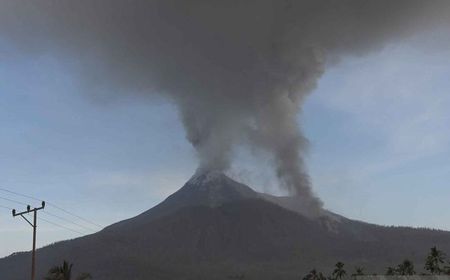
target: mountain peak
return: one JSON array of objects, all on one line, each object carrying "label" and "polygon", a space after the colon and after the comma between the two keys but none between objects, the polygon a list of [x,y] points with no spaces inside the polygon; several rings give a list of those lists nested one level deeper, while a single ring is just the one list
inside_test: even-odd
[{"label": "mountain peak", "polygon": [[[213,208],[221,206],[225,204],[248,199],[260,199],[259,194],[249,187],[232,179],[220,171],[214,170],[207,170],[199,169],[180,189],[168,197],[158,205],[132,219],[134,225],[145,224],[154,219],[168,215],[177,211],[185,207],[192,207],[205,206]],[[115,230],[128,226],[128,220],[125,220],[109,227]]]},{"label": "mountain peak", "polygon": [[185,200],[189,200],[191,203],[205,205],[213,207],[221,205],[225,203],[244,199],[255,198],[258,196],[256,192],[249,187],[234,180],[229,177],[222,172],[217,170],[207,171],[199,169],[183,187],[176,193],[173,195],[180,199]]},{"label": "mountain peak", "polygon": [[186,184],[198,185],[198,186],[211,184],[212,183],[229,179],[222,171],[214,170],[210,170],[198,169],[195,173],[188,181]]},{"label": "mountain peak", "polygon": [[[141,224],[145,224],[156,218],[166,216],[183,208],[204,206],[212,208],[217,208],[229,203],[240,202],[247,200],[257,200],[270,203],[310,219],[314,220],[322,218],[334,225],[339,222],[339,218],[331,212],[315,213],[310,212],[305,201],[298,197],[279,197],[257,192],[245,184],[236,181],[228,176],[223,172],[216,170],[209,170],[199,169],[195,173],[180,189],[168,197],[158,205],[136,217],[133,221],[134,225]],[[127,221],[122,221],[111,227],[115,229],[119,227],[127,226]]]}]

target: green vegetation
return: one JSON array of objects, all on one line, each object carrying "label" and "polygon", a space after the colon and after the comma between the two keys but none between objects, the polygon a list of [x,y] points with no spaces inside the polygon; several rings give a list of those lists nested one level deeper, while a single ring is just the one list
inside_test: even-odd
[{"label": "green vegetation", "polygon": [[416,275],[413,262],[407,259],[406,259],[396,267],[388,267],[386,273],[386,275],[390,276],[397,275],[405,276],[410,275]]},{"label": "green vegetation", "polygon": [[327,279],[321,272],[317,272],[317,270],[316,269],[312,269],[307,275],[303,277],[303,280],[327,280]]},{"label": "green vegetation", "polygon": [[445,253],[444,253],[436,248],[437,247],[432,247],[429,254],[426,259],[425,268],[428,271],[432,274],[440,274],[445,271],[444,270],[441,266],[445,261]]},{"label": "green vegetation", "polygon": [[[421,275],[436,275],[443,274],[450,275],[450,262],[448,265],[444,265],[446,262],[446,254],[435,247],[432,247],[426,258],[424,269],[430,273]],[[342,280],[347,274],[344,263],[339,261],[335,265],[331,275],[327,277],[322,272],[312,269],[309,273],[302,277],[302,280]],[[73,263],[72,265],[65,260],[61,266],[55,266],[50,269],[45,280],[71,280]],[[410,259],[404,259],[401,263],[394,267],[388,267],[385,274],[391,276],[408,276],[417,274],[413,263]],[[351,274],[352,278],[365,275],[364,268],[360,266],[355,266],[355,272]],[[77,280],[83,280],[92,279],[91,275],[87,273],[83,273],[74,279]],[[236,279],[240,280],[245,279],[245,274],[238,274],[227,277],[230,279]]]},{"label": "green vegetation", "polygon": [[344,263],[340,262],[338,262],[337,264],[336,262],[335,268],[332,274],[332,278],[338,280],[342,279],[346,274],[346,271],[344,269]]},{"label": "green vegetation", "polygon": [[[60,266],[55,266],[51,268],[48,272],[47,276],[43,279],[48,280],[72,280],[72,270],[73,264],[69,264],[68,262],[64,260],[62,265]],[[74,279],[77,280],[83,280],[92,279],[91,275],[87,273],[83,273]]]},{"label": "green vegetation", "polygon": [[[435,247],[432,247],[425,261],[425,270],[429,272],[428,276],[429,275],[443,274],[450,275],[450,262],[444,267],[446,254]],[[345,277],[346,273],[343,262],[337,262],[331,276],[326,277],[320,272],[315,269],[311,270],[307,275],[302,278],[304,280],[340,280]],[[406,276],[415,275],[416,273],[414,265],[412,261],[408,259],[406,259],[398,265],[394,267],[388,267],[385,274],[389,276]],[[364,276],[364,267],[355,266],[355,272],[351,275],[354,279],[357,276]]]},{"label": "green vegetation", "polygon": [[352,274],[352,276],[363,276],[364,274],[364,268],[362,267],[357,266],[356,268],[355,266],[355,273]]}]

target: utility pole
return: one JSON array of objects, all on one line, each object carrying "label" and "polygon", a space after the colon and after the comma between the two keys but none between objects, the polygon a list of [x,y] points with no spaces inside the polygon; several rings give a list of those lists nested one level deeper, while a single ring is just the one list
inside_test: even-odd
[{"label": "utility pole", "polygon": [[[12,213],[13,217],[20,216],[30,225],[32,226],[33,230],[33,240],[32,259],[31,280],[35,280],[35,260],[36,240],[37,219],[37,211],[45,208],[45,203],[46,202],[42,201],[41,207],[31,209],[30,205],[27,206],[27,210],[19,213],[18,212],[17,214],[15,209],[12,210]],[[24,215],[24,214],[28,214],[30,213],[33,212],[33,223],[30,222]]]}]

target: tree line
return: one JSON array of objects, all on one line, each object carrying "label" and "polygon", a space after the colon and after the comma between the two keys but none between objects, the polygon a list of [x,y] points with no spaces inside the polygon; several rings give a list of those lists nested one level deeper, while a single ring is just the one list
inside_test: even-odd
[{"label": "tree line", "polygon": [[[439,275],[441,274],[450,275],[450,262],[446,263],[446,254],[442,251],[437,249],[437,247],[432,247],[426,258],[424,269],[429,273],[421,273],[421,275]],[[331,275],[327,276],[315,269],[312,270],[301,279],[305,280],[340,280],[346,276],[347,276],[347,272],[344,267],[344,262],[337,262]],[[408,276],[417,274],[413,263],[410,259],[406,259],[396,266],[387,268],[385,275],[392,276],[398,275],[399,276]],[[354,272],[350,275],[354,278],[365,275],[363,267],[355,267]]]},{"label": "tree line", "polygon": [[[446,262],[446,254],[442,251],[437,249],[437,247],[432,247],[426,258],[424,268],[428,273],[422,273],[422,275],[439,275],[441,274],[450,275],[450,262]],[[89,273],[83,273],[72,279],[72,269],[73,265],[64,260],[62,265],[58,265],[51,268],[48,272],[44,280],[84,280],[93,279]],[[343,262],[337,262],[331,275],[327,276],[315,269],[311,270],[308,274],[302,277],[302,280],[341,280],[348,275]],[[415,275],[416,273],[414,265],[412,261],[408,259],[406,259],[396,266],[387,268],[385,275],[392,276],[396,275],[403,276]],[[350,276],[354,277],[366,275],[363,267],[355,267],[353,272]],[[237,279],[241,280],[245,278],[245,274],[230,276],[229,279]]]}]

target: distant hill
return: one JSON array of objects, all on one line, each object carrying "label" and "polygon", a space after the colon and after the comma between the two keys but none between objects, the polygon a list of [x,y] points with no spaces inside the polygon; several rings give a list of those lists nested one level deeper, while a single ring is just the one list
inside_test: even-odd
[{"label": "distant hill", "polygon": [[[198,173],[178,191],[153,208],[133,218],[114,224],[95,234],[72,240],[64,241],[38,250],[38,275],[42,278],[48,268],[65,260],[75,263],[74,272],[89,271],[97,280],[136,280],[161,279],[180,280],[184,279],[201,280],[228,279],[235,275],[245,274],[245,279],[297,279],[314,267],[327,273],[337,261],[345,262],[347,270],[353,270],[354,265],[363,266],[367,272],[384,272],[387,266],[396,265],[406,258],[412,259],[419,271],[423,266],[423,261],[430,247],[437,245],[443,251],[450,252],[450,232],[435,230],[380,226],[352,220],[326,211],[318,217],[311,217],[294,198],[268,196],[255,192],[250,188],[231,179],[219,172]],[[18,253],[0,260],[0,280],[25,280],[29,278],[30,253]]]}]

